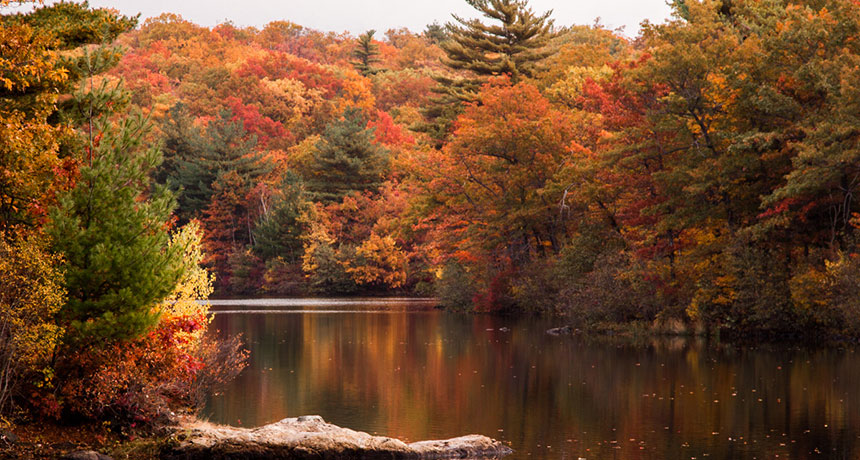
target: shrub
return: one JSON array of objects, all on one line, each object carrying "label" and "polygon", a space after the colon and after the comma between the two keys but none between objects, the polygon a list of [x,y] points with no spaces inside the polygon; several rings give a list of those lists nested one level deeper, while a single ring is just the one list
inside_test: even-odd
[{"label": "shrub", "polygon": [[565,310],[575,323],[582,325],[592,325],[603,322],[623,323],[634,321],[653,321],[660,310],[661,304],[656,288],[645,276],[646,270],[637,264],[635,258],[626,252],[611,252],[598,256],[594,261],[592,270],[578,278],[562,289],[561,296]]},{"label": "shrub", "polygon": [[123,424],[148,424],[166,421],[171,411],[179,407],[196,406],[209,386],[222,383],[234,377],[244,368],[247,356],[237,339],[221,343],[205,333],[210,320],[208,305],[197,300],[207,298],[212,292],[213,276],[199,265],[203,258],[198,225],[193,222],[171,237],[170,245],[182,248],[184,275],[169,297],[153,309],[159,318],[156,327],[143,336],[125,341],[91,345],[73,349],[63,358],[61,392],[66,414],[90,418],[106,419]]},{"label": "shrub", "polygon": [[442,269],[438,279],[435,284],[436,295],[439,300],[440,305],[447,308],[458,310],[466,310],[473,308],[473,298],[475,294],[475,290],[473,277],[466,270],[461,264],[454,262],[448,262]]},{"label": "shrub", "polygon": [[9,402],[19,389],[23,378],[51,377],[49,361],[63,332],[52,319],[64,303],[65,294],[62,277],[57,267],[59,258],[48,253],[42,240],[38,237],[24,238],[17,237],[8,242],[0,234],[0,415],[9,407]]}]

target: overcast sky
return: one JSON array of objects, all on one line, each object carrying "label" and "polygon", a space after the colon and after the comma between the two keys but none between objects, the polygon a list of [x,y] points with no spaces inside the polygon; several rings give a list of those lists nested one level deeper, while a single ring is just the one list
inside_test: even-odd
[{"label": "overcast sky", "polygon": [[[469,17],[475,17],[475,11],[463,0],[225,0],[90,0],[90,5],[96,7],[113,7],[128,15],[140,13],[142,19],[168,12],[176,13],[197,24],[211,26],[228,20],[239,26],[262,26],[274,20],[287,20],[314,29],[339,32],[348,31],[355,35],[372,28],[382,32],[391,28],[406,27],[415,32],[421,32],[427,24],[436,21],[443,23],[451,19],[451,13]],[[536,11],[541,12],[551,9],[557,25],[592,24],[596,18],[601,17],[601,23],[610,28],[624,27],[626,36],[635,36],[639,29],[639,23],[645,19],[660,23],[670,15],[666,0],[531,0],[530,5]]]}]

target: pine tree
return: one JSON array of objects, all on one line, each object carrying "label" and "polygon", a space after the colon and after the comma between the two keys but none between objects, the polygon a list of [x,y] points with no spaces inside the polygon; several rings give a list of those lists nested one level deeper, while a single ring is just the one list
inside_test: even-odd
[{"label": "pine tree", "polygon": [[477,19],[467,20],[454,15],[454,18],[459,25],[452,23],[446,25],[451,38],[440,45],[447,55],[443,61],[449,68],[470,72],[474,77],[466,79],[466,85],[452,88],[450,93],[465,101],[472,101],[481,83],[489,76],[508,74],[514,84],[521,79],[533,77],[541,60],[552,54],[548,44],[554,35],[552,31],[553,20],[549,19],[551,10],[537,16],[529,7],[526,0],[466,0],[469,4],[479,11],[487,18],[498,22],[501,24],[485,24]]},{"label": "pine tree", "polygon": [[427,25],[423,34],[424,38],[430,42],[437,45],[443,42],[449,38],[448,33],[444,26],[440,25],[438,22],[434,21],[433,23]]},{"label": "pine tree", "polygon": [[270,172],[271,168],[262,161],[262,152],[256,151],[257,140],[255,136],[249,136],[245,130],[242,121],[233,119],[233,114],[227,110],[221,111],[217,119],[213,121],[202,131],[192,126],[191,118],[184,106],[176,106],[171,111],[165,123],[165,145],[169,162],[160,174],[167,175],[166,181],[179,195],[179,216],[183,221],[200,215],[210,204],[213,194],[213,183],[220,177],[229,172],[235,172],[241,180],[243,190],[248,191],[258,178]]},{"label": "pine tree", "polygon": [[360,109],[352,108],[346,110],[340,119],[329,124],[325,129],[321,139],[316,145],[313,154],[314,162],[310,167],[310,177],[306,177],[308,189],[315,201],[338,201],[350,193],[377,190],[381,184],[389,164],[388,151],[382,147],[375,144],[373,140],[373,129],[367,129],[367,119]]},{"label": "pine tree", "polygon": [[255,150],[257,143],[257,136],[249,136],[242,121],[233,119],[233,114],[228,110],[222,110],[219,114],[219,118],[208,125],[203,136],[204,142],[202,148],[202,164],[215,179],[227,172],[235,171],[242,180],[244,186],[250,186],[260,177],[271,171],[271,166],[263,162],[263,152]]},{"label": "pine tree", "polygon": [[154,178],[156,182],[167,185],[177,196],[178,204],[177,213],[183,223],[193,217],[208,204],[210,194],[211,176],[202,163],[202,152],[203,140],[199,129],[193,125],[193,120],[186,105],[179,103],[170,109],[162,125],[164,162],[157,168]]},{"label": "pine tree", "polygon": [[193,124],[193,120],[186,105],[180,102],[169,109],[162,123],[161,128],[163,135],[162,151],[164,159],[154,173],[154,178],[157,183],[167,184],[170,178],[176,176],[182,167],[184,162],[195,156],[196,148],[195,142],[200,136],[199,131]]},{"label": "pine tree", "polygon": [[371,29],[358,37],[356,48],[352,51],[352,56],[358,60],[352,62],[353,66],[364,76],[369,76],[379,72],[381,69],[374,68],[373,64],[380,62],[379,56],[379,48],[377,44],[373,43],[373,37],[375,30]]},{"label": "pine tree", "polygon": [[141,144],[146,131],[146,120],[139,114],[114,123],[102,119],[93,125],[97,134],[88,152],[88,157],[81,168],[79,181],[75,187],[60,197],[58,206],[52,210],[48,232],[53,240],[53,249],[63,255],[68,299],[60,314],[61,318],[71,326],[71,340],[91,341],[133,338],[143,333],[158,321],[153,306],[172,292],[183,271],[181,263],[183,248],[169,248],[167,228],[174,205],[173,196],[165,187],[149,187],[149,174],[162,157],[156,148],[143,149]]},{"label": "pine tree", "polygon": [[309,202],[306,197],[300,178],[291,172],[288,172],[258,221],[254,231],[254,252],[264,260],[268,260],[279,257],[289,263],[300,263],[303,250],[303,242],[301,238],[306,230],[306,225],[302,220],[309,209]]},{"label": "pine tree", "polygon": [[528,6],[527,0],[465,0],[473,7],[498,24],[486,24],[477,19],[468,20],[454,15],[455,23],[446,24],[449,39],[439,44],[446,54],[443,63],[454,71],[465,73],[465,76],[436,76],[439,85],[435,91],[441,94],[423,113],[430,122],[417,126],[416,130],[427,133],[441,145],[449,132],[454,120],[462,111],[462,102],[474,102],[481,86],[488,77],[507,74],[515,84],[522,79],[534,77],[541,61],[551,54],[550,42],[554,35],[552,28],[553,20],[549,18],[551,11],[538,15]]},{"label": "pine tree", "polygon": [[125,17],[110,9],[89,9],[86,3],[63,2],[39,8],[32,12],[15,14],[0,14],[0,231],[13,229],[20,232],[36,227],[54,198],[53,189],[64,186],[71,177],[62,159],[69,157],[78,145],[64,145],[70,138],[67,114],[58,114],[58,106],[68,109],[71,105],[59,96],[70,93],[93,61],[102,61],[108,64],[116,63],[120,55],[116,47],[87,48],[88,52],[68,52],[88,45],[111,42],[121,33],[133,29],[137,22],[136,18]]},{"label": "pine tree", "polygon": [[46,228],[55,252],[62,254],[66,289],[69,296],[58,316],[67,326],[66,343],[93,343],[106,340],[120,340],[138,337],[156,324],[158,317],[155,305],[171,293],[183,273],[182,258],[184,247],[170,247],[168,231],[175,202],[173,195],[163,186],[151,185],[151,174],[162,158],[158,148],[143,146],[149,127],[147,120],[140,112],[124,117],[118,115],[128,108],[130,96],[119,83],[111,83],[106,79],[95,85],[95,76],[108,70],[116,64],[119,47],[104,46],[85,50],[67,64],[73,75],[79,76],[78,88],[62,106],[59,117],[75,127],[78,135],[66,140],[66,149],[79,163],[79,174],[75,186],[59,195],[57,205],[50,210],[50,221]]}]

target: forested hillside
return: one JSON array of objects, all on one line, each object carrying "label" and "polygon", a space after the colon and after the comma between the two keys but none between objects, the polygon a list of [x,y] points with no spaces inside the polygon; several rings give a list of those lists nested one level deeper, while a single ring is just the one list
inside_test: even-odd
[{"label": "forested hillside", "polygon": [[456,19],[446,27],[431,25],[421,33],[393,30],[354,37],[311,30],[286,21],[274,21],[260,30],[223,24],[209,30],[168,14],[148,21],[117,39],[128,50],[109,78],[124,78],[135,103],[157,123],[151,140],[164,146],[165,161],[154,176],[179,195],[178,221],[201,220],[209,259],[222,294],[343,294],[397,290],[421,295],[436,294],[450,307],[568,312],[590,321],[674,318],[746,330],[805,331],[852,325],[856,306],[856,216],[852,202],[858,179],[856,106],[858,3],[850,0],[814,1],[676,2],[674,18],[662,26],[646,24],[636,39],[596,26],[567,26],[519,1],[480,2],[481,20]]},{"label": "forested hillside", "polygon": [[[48,250],[89,265],[85,241],[95,192],[106,216],[118,218],[112,209],[133,206],[139,215],[109,228],[144,226],[160,221],[166,233],[191,223],[201,228],[205,265],[214,271],[218,295],[340,295],[392,293],[438,297],[450,309],[563,313],[583,323],[677,320],[711,329],[781,333],[856,332],[858,312],[857,216],[853,197],[858,185],[857,79],[859,6],[854,0],[675,1],[673,18],[663,24],[645,24],[635,39],[602,27],[563,24],[549,12],[533,11],[525,1],[491,0],[474,2],[478,19],[454,17],[448,25],[431,24],[423,31],[369,31],[357,37],[308,29],[283,19],[256,30],[224,23],[210,29],[169,14],[137,23],[133,18],[89,23],[82,35],[44,17],[83,14],[87,7],[51,7],[33,14],[4,17],[31,29],[4,28],[4,74],[6,131],[0,206],[7,241],[35,230],[51,238]],[[106,145],[146,150],[129,170],[100,169],[94,151]],[[178,273],[146,271],[154,274],[141,305],[163,297]],[[122,197],[110,189],[74,190],[90,174],[134,186]],[[138,248],[104,247],[92,244],[119,257],[132,257],[155,239]],[[91,277],[74,280],[85,298]],[[70,143],[73,131],[84,140]]]},{"label": "forested hillside", "polygon": [[367,31],[357,37],[314,30],[280,19],[257,30],[224,23],[209,29],[170,14],[144,20],[82,3],[43,4],[31,12],[0,15],[0,429],[11,419],[97,422],[130,440],[136,430],[153,428],[196,406],[243,370],[248,360],[240,339],[213,331],[207,296],[431,296],[452,311],[555,315],[588,330],[649,330],[775,339],[854,340],[860,339],[860,214],[854,201],[860,179],[860,0],[674,0],[672,18],[663,24],[645,24],[636,38],[600,26],[569,25],[523,0],[468,0],[478,19],[455,17],[422,30]]}]

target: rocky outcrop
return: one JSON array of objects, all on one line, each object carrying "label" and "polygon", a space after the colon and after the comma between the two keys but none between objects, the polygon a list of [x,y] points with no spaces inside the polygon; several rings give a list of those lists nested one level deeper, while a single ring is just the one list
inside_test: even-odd
[{"label": "rocky outcrop", "polygon": [[249,429],[215,425],[199,421],[187,422],[180,425],[175,436],[177,443],[162,452],[162,459],[335,459],[339,458],[362,459],[474,459],[499,458],[513,452],[510,448],[498,441],[479,435],[472,435],[438,441],[424,441],[408,444],[398,439],[376,436],[326,423],[320,416],[304,416],[296,418],[289,418],[257,428]]}]

